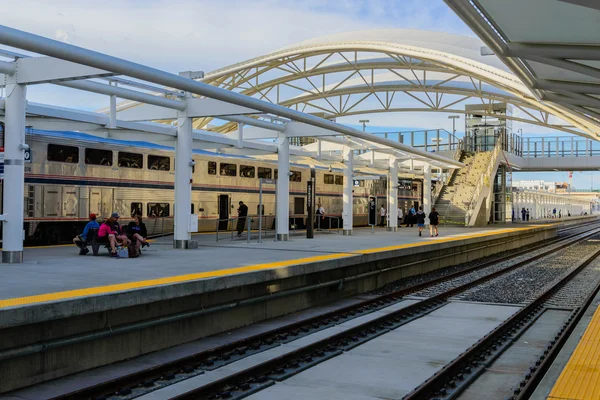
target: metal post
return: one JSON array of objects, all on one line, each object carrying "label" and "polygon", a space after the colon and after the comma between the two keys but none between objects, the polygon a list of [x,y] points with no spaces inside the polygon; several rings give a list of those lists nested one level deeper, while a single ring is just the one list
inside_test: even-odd
[{"label": "metal post", "polygon": [[343,154],[344,152],[344,166],[343,173],[344,171],[343,186],[343,235],[349,236],[352,235],[353,227],[353,158],[354,152],[352,148],[348,147],[344,147]]},{"label": "metal post", "polygon": [[424,151],[427,152],[428,140],[428,132],[429,131],[425,130],[424,135]]},{"label": "metal post", "polygon": [[2,263],[22,263],[23,259],[24,183],[24,151],[26,147],[25,136],[26,86],[16,83],[16,76],[6,75],[7,84],[5,89],[6,97],[5,110],[4,155],[4,179],[3,202],[4,220],[2,224],[3,241],[2,258]]},{"label": "metal post", "polygon": [[289,139],[285,136],[281,135],[278,140],[278,174],[277,187],[277,226],[277,240],[282,241],[289,241],[289,171]]},{"label": "metal post", "polygon": [[388,206],[388,211],[389,221],[387,230],[395,232],[398,230],[398,215],[397,211],[398,207],[398,162],[396,157],[390,157],[389,162]]},{"label": "metal post", "polygon": [[436,133],[436,152],[440,152],[439,151],[440,135],[439,128]]},{"label": "metal post", "polygon": [[424,167],[423,195],[423,210],[426,216],[431,212],[431,164],[425,164]]},{"label": "metal post", "polygon": [[189,231],[191,203],[192,175],[192,165],[193,167],[192,152],[193,145],[192,140],[192,118],[187,117],[186,113],[180,111],[178,114],[178,122],[176,143],[175,166],[175,191],[174,248],[181,249],[188,249],[191,236]]},{"label": "metal post", "polygon": [[570,155],[573,156],[574,150],[573,145],[574,141],[572,136],[570,139],[571,144],[570,149]]},{"label": "metal post", "polygon": [[259,178],[259,208],[258,212],[259,216],[258,229],[258,243],[262,243],[262,214],[263,216],[262,194],[263,178]]},{"label": "metal post", "polygon": [[543,159],[545,150],[544,146],[545,142],[544,143],[544,139],[542,136],[541,141],[541,156]]},{"label": "metal post", "polygon": [[250,243],[251,231],[252,218],[248,216],[246,217],[247,229],[247,244],[249,244]]},{"label": "metal post", "polygon": [[556,140],[556,156],[558,159],[559,155],[559,138],[557,135]]},{"label": "metal post", "polygon": [[527,156],[530,157],[531,157],[530,142],[530,138],[527,138]]},{"label": "metal post", "polygon": [[237,147],[239,149],[243,148],[243,134],[244,124],[242,123],[238,123],[238,128]]},{"label": "metal post", "polygon": [[414,146],[414,131],[411,131],[411,140],[410,144],[413,148]]}]

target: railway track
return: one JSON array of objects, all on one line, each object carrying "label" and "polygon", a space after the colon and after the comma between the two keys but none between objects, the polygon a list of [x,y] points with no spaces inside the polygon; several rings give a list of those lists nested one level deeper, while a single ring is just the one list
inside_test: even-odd
[{"label": "railway track", "polygon": [[580,229],[589,230],[592,225],[569,228],[561,232],[567,236],[552,240],[525,250],[440,277],[413,285],[366,301],[257,335],[223,346],[199,353],[168,363],[54,398],[59,399],[107,398],[130,399],[217,368],[284,343],[313,333],[344,321],[364,315],[402,301],[404,296],[474,273],[478,273],[500,263],[513,263],[441,293],[389,314],[384,318],[378,318],[275,359],[176,397],[177,399],[218,398],[242,398],[273,383],[299,372],[422,316],[446,304],[447,299],[472,287],[509,272],[564,248],[597,233],[600,229],[593,229],[589,232],[568,234],[564,232]]}]

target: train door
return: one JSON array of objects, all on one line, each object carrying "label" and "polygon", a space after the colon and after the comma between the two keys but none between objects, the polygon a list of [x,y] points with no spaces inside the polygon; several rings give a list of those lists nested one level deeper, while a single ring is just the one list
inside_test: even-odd
[{"label": "train door", "polygon": [[294,197],[294,214],[297,216],[295,220],[298,228],[303,229],[305,228],[304,219],[302,216],[305,214],[305,198],[303,197]]},{"label": "train door", "polygon": [[113,199],[114,193],[114,189],[109,189],[101,188],[101,203],[102,207],[101,212],[102,217],[107,218],[111,215],[114,210]]},{"label": "train door", "polygon": [[62,191],[60,186],[46,185],[48,186],[44,186],[43,199],[43,217],[62,217],[61,209],[62,201],[61,202]]},{"label": "train door", "polygon": [[227,230],[228,226],[228,222],[227,219],[229,218],[230,200],[229,195],[218,195],[218,204],[219,220],[223,220],[219,222],[219,230]]},{"label": "train door", "polygon": [[70,186],[64,186],[62,189],[62,204],[63,216],[67,217],[76,218],[78,215],[79,191],[79,188]]},{"label": "train door", "polygon": [[102,212],[102,205],[101,207],[102,200],[101,189],[97,188],[92,188],[91,190],[90,188],[89,205],[89,213],[93,213],[97,215],[102,215],[101,210]]}]

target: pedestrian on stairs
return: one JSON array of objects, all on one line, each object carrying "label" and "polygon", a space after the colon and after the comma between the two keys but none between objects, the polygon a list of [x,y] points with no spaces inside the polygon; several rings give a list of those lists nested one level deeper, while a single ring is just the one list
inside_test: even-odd
[{"label": "pedestrian on stairs", "polygon": [[419,230],[419,236],[422,236],[422,231],[425,225],[425,214],[423,211],[423,209],[421,205],[419,208],[419,211],[417,211],[416,216],[417,225]]}]

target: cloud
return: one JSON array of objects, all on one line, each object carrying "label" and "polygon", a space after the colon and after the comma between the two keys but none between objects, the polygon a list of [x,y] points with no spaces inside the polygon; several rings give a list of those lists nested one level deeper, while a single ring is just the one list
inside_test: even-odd
[{"label": "cloud", "polygon": [[57,29],[54,35],[54,38],[59,41],[67,43],[70,43],[70,35],[66,30],[62,29]]}]

